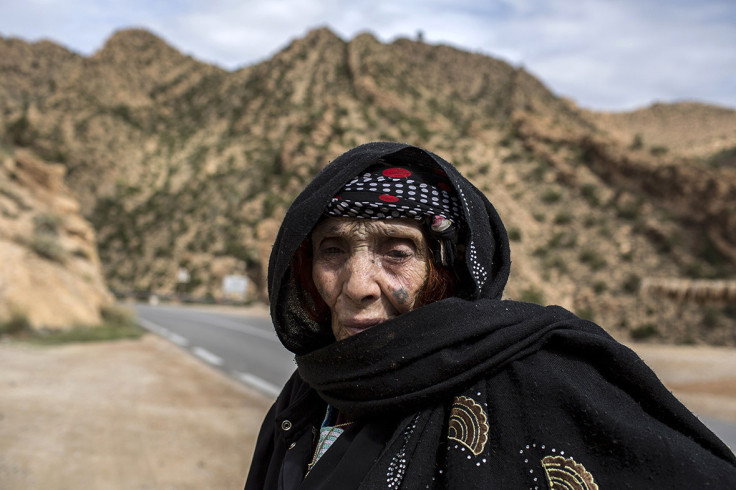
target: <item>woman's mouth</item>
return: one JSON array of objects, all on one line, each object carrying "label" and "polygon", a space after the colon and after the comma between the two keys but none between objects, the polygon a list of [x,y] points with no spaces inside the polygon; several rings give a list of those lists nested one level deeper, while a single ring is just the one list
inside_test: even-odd
[{"label": "woman's mouth", "polygon": [[376,325],[381,323],[386,320],[380,319],[354,319],[341,322],[342,327],[346,330],[349,331],[351,335],[367,330]]}]

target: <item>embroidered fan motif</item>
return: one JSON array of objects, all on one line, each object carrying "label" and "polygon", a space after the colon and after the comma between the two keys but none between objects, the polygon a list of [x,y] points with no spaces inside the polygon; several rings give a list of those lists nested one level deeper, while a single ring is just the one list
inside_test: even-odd
[{"label": "embroidered fan motif", "polygon": [[451,411],[449,421],[448,439],[457,441],[470,450],[474,455],[478,456],[483,450],[488,438],[488,426],[486,414],[481,406],[472,399],[464,396],[460,396],[455,398]]},{"label": "embroidered fan motif", "polygon": [[593,476],[587,471],[583,465],[576,462],[571,458],[565,458],[561,456],[547,456],[542,459],[542,465],[545,471],[549,485],[551,490],[598,490],[598,486],[594,481]]}]

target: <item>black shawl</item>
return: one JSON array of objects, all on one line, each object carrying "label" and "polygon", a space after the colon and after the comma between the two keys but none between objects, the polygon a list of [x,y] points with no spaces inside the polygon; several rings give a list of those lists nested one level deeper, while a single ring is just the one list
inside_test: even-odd
[{"label": "black shawl", "polygon": [[[502,222],[488,200],[442,158],[420,149],[392,143],[373,143],[351,150],[326,167],[294,202],[285,219],[273,249],[269,270],[272,319],[282,343],[297,354],[298,375],[322,400],[371,427],[382,427],[386,438],[359,480],[362,488],[736,488],[736,461],[732,453],[666,390],[649,368],[631,351],[614,340],[599,327],[560,308],[500,300],[510,269],[508,242]],[[393,154],[422,160],[445,170],[462,200],[466,223],[460,242],[465,252],[460,268],[461,287],[457,296],[419,308],[345,340],[335,343],[328,325],[317,325],[301,310],[289,268],[293,254],[317,222],[330,198],[359,171]],[[334,468],[332,477],[350,473],[354,479],[355,465],[342,464]],[[289,406],[284,394],[276,405]],[[386,433],[386,420],[394,421]]]}]

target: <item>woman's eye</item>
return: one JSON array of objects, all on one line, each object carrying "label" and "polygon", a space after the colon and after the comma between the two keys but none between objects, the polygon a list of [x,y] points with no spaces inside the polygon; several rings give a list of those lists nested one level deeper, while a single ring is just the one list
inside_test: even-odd
[{"label": "woman's eye", "polygon": [[332,246],[334,247],[326,247],[321,250],[321,253],[327,255],[333,255],[342,253],[343,251],[341,248]]},{"label": "woman's eye", "polygon": [[399,249],[394,249],[389,251],[387,255],[392,258],[395,259],[402,259],[407,258],[411,256],[411,253],[405,250]]}]

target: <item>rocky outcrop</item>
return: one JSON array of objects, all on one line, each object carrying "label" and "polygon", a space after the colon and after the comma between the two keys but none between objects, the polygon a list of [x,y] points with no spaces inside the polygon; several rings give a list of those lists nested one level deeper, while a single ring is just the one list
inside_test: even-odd
[{"label": "rocky outcrop", "polygon": [[64,183],[65,168],[61,165],[44,162],[28,151],[19,150],[14,153],[0,152],[0,323],[14,316],[23,316],[35,328],[66,328],[101,324],[100,309],[113,301],[105,285],[101,272],[93,227],[80,215],[78,203]]}]

